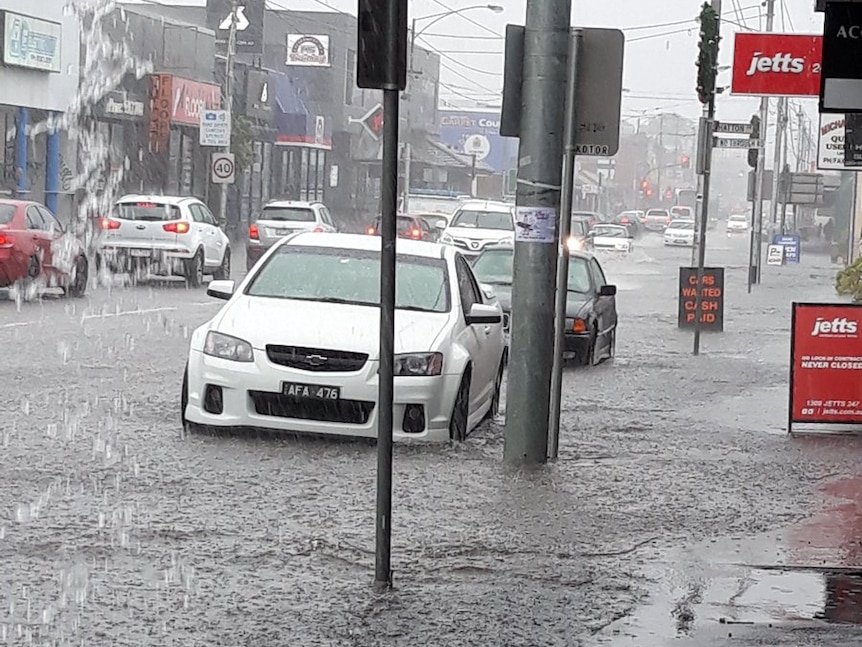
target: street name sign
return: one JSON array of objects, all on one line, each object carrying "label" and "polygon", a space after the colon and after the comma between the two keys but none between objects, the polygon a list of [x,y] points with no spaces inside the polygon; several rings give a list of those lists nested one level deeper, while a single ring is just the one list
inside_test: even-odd
[{"label": "street name sign", "polygon": [[713,132],[719,134],[744,135],[751,135],[753,131],[752,123],[747,123],[725,122],[715,121],[714,124]]},{"label": "street name sign", "polygon": [[717,137],[713,137],[713,147],[720,149],[745,149],[758,148],[760,144],[759,140],[737,138]]}]

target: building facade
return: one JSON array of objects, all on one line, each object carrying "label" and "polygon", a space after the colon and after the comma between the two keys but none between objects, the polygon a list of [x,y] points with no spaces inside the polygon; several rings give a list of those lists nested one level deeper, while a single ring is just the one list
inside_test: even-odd
[{"label": "building facade", "polygon": [[0,181],[0,194],[44,202],[52,212],[67,220],[71,218],[74,200],[71,191],[71,181],[76,172],[75,144],[70,135],[48,125],[49,121],[65,111],[76,98],[79,76],[79,49],[80,29],[77,18],[64,10],[63,3],[55,0],[5,0],[0,15],[2,26],[2,51],[0,55],[0,121],[5,133]]}]

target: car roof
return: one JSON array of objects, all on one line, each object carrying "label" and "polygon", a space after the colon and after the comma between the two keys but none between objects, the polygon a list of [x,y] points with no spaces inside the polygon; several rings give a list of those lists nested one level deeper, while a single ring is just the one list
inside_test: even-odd
[{"label": "car roof", "polygon": [[600,223],[596,225],[596,228],[608,228],[619,229],[628,230],[625,226],[613,223]]},{"label": "car roof", "polygon": [[464,210],[483,211],[510,211],[514,208],[514,204],[498,201],[470,199],[466,201],[458,207],[458,211]]},{"label": "car roof", "polygon": [[117,204],[124,204],[130,202],[147,202],[172,205],[178,206],[183,203],[188,202],[200,202],[200,199],[190,196],[147,195],[131,194],[122,197],[117,200]]},{"label": "car roof", "polygon": [[322,206],[322,203],[317,201],[303,201],[281,200],[274,200],[266,203],[263,208],[269,207],[288,208],[292,207],[301,208],[310,208],[314,206]]},{"label": "car roof", "polygon": [[[362,234],[333,233],[303,232],[298,234],[287,237],[282,244],[337,249],[380,252],[382,237]],[[454,248],[439,244],[400,238],[396,244],[396,253],[438,259],[449,258],[454,252]]]}]

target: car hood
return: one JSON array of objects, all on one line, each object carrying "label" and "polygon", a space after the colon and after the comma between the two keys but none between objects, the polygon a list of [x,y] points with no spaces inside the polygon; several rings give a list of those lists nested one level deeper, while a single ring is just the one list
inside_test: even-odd
[{"label": "car hood", "polygon": [[[567,318],[572,318],[580,316],[587,307],[589,299],[581,294],[569,293],[567,303],[566,314]],[[510,313],[512,310],[512,285],[490,285],[494,290],[501,307],[504,312]]]},{"label": "car hood", "polygon": [[673,235],[682,236],[689,235],[694,236],[694,230],[690,229],[673,229],[669,228],[665,230],[665,235],[669,234]]},{"label": "car hood", "polygon": [[502,240],[514,237],[514,231],[491,229],[449,227],[445,233],[455,238],[474,240]]},{"label": "car hood", "polygon": [[[374,307],[257,297],[241,295],[231,300],[212,321],[211,329],[246,340],[256,349],[263,349],[269,344],[294,346],[366,353],[373,359],[379,358],[379,309]],[[395,352],[420,352],[435,349],[452,316],[452,313],[432,313],[397,311],[395,318]]]}]

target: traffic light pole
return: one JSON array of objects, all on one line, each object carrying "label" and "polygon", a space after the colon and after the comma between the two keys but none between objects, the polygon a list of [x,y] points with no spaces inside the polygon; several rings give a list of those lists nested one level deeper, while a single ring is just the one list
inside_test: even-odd
[{"label": "traffic light pole", "polygon": [[[554,344],[555,279],[558,253],[557,240],[517,240],[516,232],[509,374],[504,451],[504,461],[515,464],[542,464],[547,461],[551,384]],[[530,100],[523,103],[520,127],[519,170],[516,202],[519,224],[529,225],[530,218],[520,216],[536,212],[558,215],[558,219],[571,217],[571,213],[561,213],[561,178],[567,63],[570,41],[569,19],[573,0],[527,0],[522,75],[522,96]]]}]

